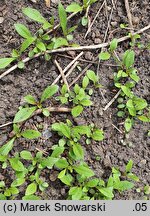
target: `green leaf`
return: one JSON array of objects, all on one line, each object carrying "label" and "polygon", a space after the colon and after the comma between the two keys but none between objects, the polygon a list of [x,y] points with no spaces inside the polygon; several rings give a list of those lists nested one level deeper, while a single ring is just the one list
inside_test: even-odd
[{"label": "green leaf", "polygon": [[72,200],[80,200],[82,196],[83,192],[82,193],[82,188],[80,187],[71,187],[69,191],[69,195],[73,196],[72,197]]},{"label": "green leaf", "polygon": [[81,105],[86,106],[91,106],[93,104],[91,100],[85,99],[83,99],[80,103]]},{"label": "green leaf", "polygon": [[15,141],[15,137],[13,138],[4,145],[1,147],[0,148],[0,155],[7,156],[5,155],[9,155],[7,154],[12,150],[14,141]]},{"label": "green leaf", "polygon": [[134,181],[139,181],[139,179],[136,175],[132,173],[128,173],[127,176],[128,178]]},{"label": "green leaf", "polygon": [[71,3],[68,7],[67,5],[66,12],[78,12],[82,11],[82,8],[79,4],[75,3]]},{"label": "green leaf", "polygon": [[34,105],[36,104],[36,100],[35,99],[32,95],[28,95],[24,97],[24,100],[28,103]]},{"label": "green leaf", "polygon": [[39,131],[33,130],[26,130],[21,133],[21,134],[24,138],[31,139],[35,139],[41,136],[41,133]]},{"label": "green leaf", "polygon": [[73,166],[73,169],[79,174],[86,177],[90,177],[94,176],[94,174],[93,170],[92,170],[88,167],[84,165],[80,165],[76,166]]},{"label": "green leaf", "polygon": [[54,123],[52,126],[52,130],[60,132],[66,137],[70,139],[71,135],[71,130],[70,129],[66,124],[62,123]]},{"label": "green leaf", "polygon": [[136,97],[133,98],[133,103],[135,107],[135,108],[137,111],[142,110],[148,106],[147,101],[144,99]]},{"label": "green leaf", "polygon": [[82,26],[86,26],[88,23],[88,19],[85,15],[84,18],[83,16],[81,22]]},{"label": "green leaf", "polygon": [[114,189],[121,191],[125,191],[130,189],[134,187],[134,184],[132,182],[126,181],[122,181],[118,182],[118,180],[115,184],[114,182]]},{"label": "green leaf", "polygon": [[83,111],[83,107],[81,105],[77,105],[79,106],[75,106],[71,111],[71,115],[72,113],[73,117],[76,117],[80,115]]},{"label": "green leaf", "polygon": [[104,138],[104,134],[102,130],[97,129],[95,130],[94,131],[92,135],[92,139],[94,139],[96,141],[102,141]]},{"label": "green leaf", "polygon": [[56,49],[63,46],[68,46],[68,42],[65,38],[59,37],[60,38],[55,38],[54,43],[54,49]]},{"label": "green leaf", "polygon": [[87,72],[87,76],[95,85],[97,83],[99,79],[97,75],[96,75],[94,71],[90,70],[88,70]]},{"label": "green leaf", "polygon": [[24,171],[25,168],[22,162],[18,161],[20,160],[16,158],[10,158],[9,160],[12,168],[16,171],[20,171],[18,172]]},{"label": "green leaf", "polygon": [[44,159],[42,159],[42,160],[40,164],[41,164],[43,168],[46,167],[49,169],[51,169],[54,165],[59,159],[60,158],[48,157]]},{"label": "green leaf", "polygon": [[131,116],[136,116],[136,110],[133,104],[133,101],[130,99],[129,99],[126,104],[126,105]]},{"label": "green leaf", "polygon": [[106,60],[110,59],[111,56],[110,53],[106,52],[101,52],[98,56],[100,60]]},{"label": "green leaf", "polygon": [[37,190],[37,185],[34,181],[33,183],[29,184],[25,192],[26,197],[27,195],[31,195],[35,193]]},{"label": "green leaf", "polygon": [[61,178],[60,179],[63,183],[69,186],[71,186],[73,179],[72,175],[71,174],[67,174],[65,175]]},{"label": "green leaf", "polygon": [[142,115],[143,116],[138,116],[138,119],[144,122],[150,122],[150,118],[146,116]]},{"label": "green leaf", "polygon": [[133,68],[130,68],[128,72],[131,78],[132,79],[136,82],[138,83],[140,79],[138,75],[137,74],[137,70]]},{"label": "green leaf", "polygon": [[14,195],[19,194],[19,190],[15,187],[10,187],[9,189],[12,195]]},{"label": "green leaf", "polygon": [[132,118],[131,120],[128,116],[128,118],[126,118],[125,123],[124,125],[127,132],[129,132],[133,124]]},{"label": "green leaf", "polygon": [[132,162],[131,158],[126,166],[126,172],[131,172],[133,165],[133,160]]},{"label": "green leaf", "polygon": [[43,108],[42,111],[43,115],[47,117],[51,116],[50,115],[50,113],[48,109],[47,108]]},{"label": "green leaf", "polygon": [[93,179],[88,181],[86,185],[86,187],[92,187],[90,188],[95,187],[98,185],[99,181],[99,179],[95,178]]},{"label": "green leaf", "polygon": [[0,69],[6,68],[9,64],[15,60],[15,58],[1,58],[0,61]]},{"label": "green leaf", "polygon": [[21,158],[22,158],[26,160],[32,160],[33,159],[32,155],[30,151],[28,151],[24,150],[20,152],[20,154]]},{"label": "green leaf", "polygon": [[117,47],[118,43],[118,41],[115,37],[111,42],[110,44],[110,48],[111,52],[115,51]]},{"label": "green leaf", "polygon": [[26,39],[30,37],[32,37],[32,35],[30,31],[25,25],[17,23],[17,24],[14,25],[16,30],[18,34],[22,36],[22,37]]},{"label": "green leaf", "polygon": [[36,44],[36,47],[42,51],[45,52],[46,51],[46,47],[44,43],[40,41],[39,40]]},{"label": "green leaf", "polygon": [[128,87],[124,86],[121,86],[121,88],[125,95],[127,95],[129,98],[132,94],[131,91]]},{"label": "green leaf", "polygon": [[7,200],[6,196],[4,194],[0,193],[0,200]]},{"label": "green leaf", "polygon": [[123,58],[123,63],[126,67],[128,69],[134,64],[135,54],[133,50],[128,50],[124,53]]},{"label": "green leaf", "polygon": [[66,173],[66,169],[62,170],[59,174],[58,177],[60,179],[64,177]]},{"label": "green leaf", "polygon": [[77,160],[80,160],[84,158],[84,153],[83,149],[80,144],[74,144],[73,147],[73,151],[75,155]]},{"label": "green leaf", "polygon": [[51,155],[51,157],[53,157],[57,158],[63,153],[65,148],[63,147],[58,146],[58,147],[55,148]]},{"label": "green leaf", "polygon": [[19,61],[17,65],[19,69],[23,69],[25,65],[23,61]]},{"label": "green leaf", "polygon": [[38,196],[34,195],[27,195],[23,197],[22,196],[22,200],[40,200],[42,199]]},{"label": "green leaf", "polygon": [[5,186],[5,182],[4,181],[0,181],[0,188],[4,188]]},{"label": "green leaf", "polygon": [[32,44],[33,44],[33,43],[36,39],[36,37],[30,37],[26,39],[25,39],[21,45],[20,51],[23,52]]},{"label": "green leaf", "polygon": [[30,117],[32,117],[30,116],[34,113],[33,112],[38,108],[34,106],[35,107],[27,108],[23,108],[17,112],[14,118],[13,123],[18,123],[26,120]]},{"label": "green leaf", "polygon": [[52,86],[48,86],[44,91],[42,94],[41,98],[40,102],[41,100],[41,104],[43,102],[54,95],[56,92],[57,94],[58,89],[59,89],[58,85],[50,85]]},{"label": "green leaf", "polygon": [[113,191],[113,187],[109,187],[105,188],[98,188],[98,189],[105,197],[112,198],[114,197]]},{"label": "green leaf", "polygon": [[82,87],[85,89],[86,89],[89,83],[89,79],[86,75],[83,79],[82,83]]},{"label": "green leaf", "polygon": [[24,184],[25,180],[25,178],[18,178],[11,183],[11,187],[17,187],[23,184]]},{"label": "green leaf", "polygon": [[58,8],[60,23],[61,27],[64,35],[66,36],[67,34],[67,15],[65,10],[62,4],[60,3],[59,2]]},{"label": "green leaf", "polygon": [[50,28],[51,26],[51,24],[47,22],[47,20],[42,16],[38,10],[28,7],[26,8],[24,8],[22,9],[23,13],[31,19],[35,21],[46,25],[47,24]]},{"label": "green leaf", "polygon": [[59,159],[55,164],[56,167],[60,169],[63,169],[68,167],[69,165],[66,159]]}]

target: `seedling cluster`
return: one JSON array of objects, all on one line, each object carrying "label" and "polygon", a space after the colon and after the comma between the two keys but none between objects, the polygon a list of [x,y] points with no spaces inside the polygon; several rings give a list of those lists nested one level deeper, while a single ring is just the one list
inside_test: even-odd
[{"label": "seedling cluster", "polygon": [[[87,70],[86,74],[83,79],[81,85],[76,84],[73,88],[69,89],[65,83],[61,88],[57,85],[48,86],[41,95],[40,99],[36,99],[31,94],[24,97],[26,104],[20,107],[13,120],[13,135],[11,139],[0,148],[0,162],[2,169],[10,168],[15,177],[9,185],[5,180],[0,181],[0,200],[7,199],[14,199],[19,196],[24,200],[37,200],[46,197],[45,188],[51,187],[43,176],[44,170],[58,170],[57,178],[67,189],[66,198],[73,200],[87,200],[104,199],[106,200],[115,198],[115,191],[121,192],[134,188],[134,182],[140,179],[132,173],[133,160],[130,160],[126,166],[124,172],[120,172],[117,168],[112,167],[112,172],[106,182],[98,178],[91,167],[85,161],[85,152],[86,146],[94,141],[101,142],[104,138],[104,132],[93,124],[89,125],[75,125],[74,118],[78,117],[83,112],[85,107],[92,106],[91,96],[92,96],[94,89],[101,87],[98,76],[91,70]],[[17,61],[18,68],[23,69],[25,63],[22,59],[22,54],[25,53],[31,58],[42,53],[48,62],[51,58],[50,51],[67,46],[79,46],[73,42],[73,33],[78,26],[69,27],[68,22],[67,13],[82,13],[86,14],[82,17],[81,24],[86,27],[88,20],[86,11],[89,6],[98,0],[83,0],[83,4],[72,3],[65,9],[63,5],[59,2],[58,10],[61,32],[59,37],[51,34],[56,29],[54,25],[55,21],[53,16],[50,20],[46,20],[37,10],[30,8],[23,8],[23,13],[30,19],[41,24],[41,28],[34,34],[24,25],[19,23],[15,23],[15,29],[19,35],[24,39],[19,48],[13,50],[10,58],[4,58],[0,59],[0,69],[5,68],[13,62]],[[114,86],[120,90],[120,94],[117,100],[118,104],[118,109],[117,116],[123,118],[126,132],[129,132],[136,118],[145,122],[150,122],[150,110],[145,99],[140,98],[135,95],[133,91],[135,86],[140,79],[134,66],[135,53],[133,48],[137,45],[141,47],[136,41],[140,35],[131,36],[131,48],[127,50],[119,58],[116,52],[118,43],[117,39],[113,39],[107,52],[102,52],[98,55],[100,60],[108,60],[113,57],[119,67],[118,71],[114,74]],[[35,115],[42,114],[48,118],[51,114],[52,107],[45,107],[45,101],[51,102],[52,97],[60,107],[64,105],[68,107],[68,111],[72,120],[66,119],[66,122],[56,122],[48,127],[58,137],[58,141],[50,149],[46,156],[43,151],[32,152],[25,150],[16,153],[12,156],[10,153],[17,139],[22,137],[27,140],[32,139],[37,139],[41,137],[41,131],[30,129],[24,129],[24,123]],[[149,194],[149,185],[144,188],[145,194]],[[25,191],[20,194],[20,188],[25,185]]]}]

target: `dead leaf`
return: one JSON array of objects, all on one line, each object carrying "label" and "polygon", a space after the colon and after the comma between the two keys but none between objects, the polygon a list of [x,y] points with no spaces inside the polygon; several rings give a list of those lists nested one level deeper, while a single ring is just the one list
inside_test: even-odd
[{"label": "dead leaf", "polygon": [[50,7],[51,0],[45,0],[46,6],[49,7]]}]

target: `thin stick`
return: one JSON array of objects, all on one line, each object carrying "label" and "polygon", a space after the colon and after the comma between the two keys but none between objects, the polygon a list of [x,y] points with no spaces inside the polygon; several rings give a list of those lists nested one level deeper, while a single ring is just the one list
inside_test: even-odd
[{"label": "thin stick", "polygon": [[[45,53],[50,53],[48,54],[56,53],[60,53],[70,51],[92,50],[99,49],[105,47],[107,47],[110,43],[108,42],[106,43],[102,43],[102,44],[86,46],[74,47],[61,48],[59,49],[49,51],[51,50],[49,50],[43,53],[36,54],[33,58],[31,58],[27,57],[27,58],[23,60],[24,63],[30,61],[30,60],[38,57],[44,54]],[[13,71],[17,68],[17,64],[15,65],[0,75],[0,79],[1,79],[6,75]],[[133,35],[137,34],[141,34],[142,33],[150,28],[150,24],[147,26],[146,26],[143,28],[133,33]],[[123,37],[122,37],[118,39],[118,43],[128,40],[131,37],[129,36],[125,36]]]},{"label": "thin stick", "polygon": [[112,125],[113,127],[122,134],[123,133],[118,127],[113,124]]},{"label": "thin stick", "polygon": [[133,27],[132,18],[132,14],[131,14],[128,0],[124,0],[125,4],[125,8],[126,8],[127,15],[129,22],[129,26],[131,29],[131,33],[133,33]]},{"label": "thin stick", "polygon": [[[50,112],[59,112],[66,113],[71,112],[71,108],[63,107],[53,107],[50,106],[45,108],[46,109]],[[32,115],[31,117],[30,115],[30,118],[36,115],[38,115],[42,113],[42,109],[39,109],[35,111]],[[1,125],[0,124],[0,128],[2,128],[9,125],[13,124],[13,122],[8,122],[8,123]]]},{"label": "thin stick", "polygon": [[64,84],[66,84],[68,91],[70,91],[68,83],[66,78],[64,74],[64,72],[57,61],[58,60],[54,60],[54,62],[56,65],[61,75],[64,82]]},{"label": "thin stick", "polygon": [[70,69],[66,75],[66,78],[70,75],[79,63],[78,61],[74,63],[74,64]]},{"label": "thin stick", "polygon": [[101,11],[104,5],[105,2],[105,0],[99,9],[91,24],[90,24],[86,33],[84,37],[85,40],[88,34],[91,30],[92,27],[96,20],[99,15],[99,14]]},{"label": "thin stick", "polygon": [[[83,55],[83,52],[81,52],[74,60],[69,63],[71,64],[67,64],[69,65],[63,70],[64,73],[67,72],[70,67]],[[61,77],[61,75],[59,75],[54,81],[52,84],[53,85],[57,83]]]},{"label": "thin stick", "polygon": [[112,99],[105,107],[103,110],[106,111],[114,102],[120,94],[121,92],[121,88],[117,93]]},{"label": "thin stick", "polygon": [[12,122],[7,122],[9,123],[6,123],[2,125],[0,125],[0,128],[3,128],[12,124]]}]

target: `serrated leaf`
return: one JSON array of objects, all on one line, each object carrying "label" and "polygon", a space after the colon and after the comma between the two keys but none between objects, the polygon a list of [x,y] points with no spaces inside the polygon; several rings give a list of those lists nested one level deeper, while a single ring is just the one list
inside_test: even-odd
[{"label": "serrated leaf", "polygon": [[83,111],[83,107],[81,105],[77,105],[79,106],[75,106],[71,111],[71,115],[72,113],[73,117],[76,117],[80,115]]},{"label": "serrated leaf", "polygon": [[101,130],[98,129],[94,130],[94,131],[92,135],[92,139],[94,139],[96,141],[102,141],[104,138],[104,132]]},{"label": "serrated leaf", "polygon": [[56,93],[57,93],[59,87],[56,85],[50,85],[52,86],[48,86],[44,91],[42,94],[41,98],[40,102],[41,100],[41,104],[43,102],[54,95]]},{"label": "serrated leaf", "polygon": [[25,138],[29,139],[33,139],[37,138],[41,136],[41,133],[39,131],[33,130],[26,130],[22,132],[21,135]]},{"label": "serrated leaf", "polygon": [[34,181],[33,183],[29,184],[25,192],[26,197],[27,195],[31,195],[35,193],[37,190],[37,185]]},{"label": "serrated leaf", "polygon": [[76,3],[71,3],[68,7],[67,5],[66,12],[77,12],[82,11],[82,7],[78,4]]},{"label": "serrated leaf", "polygon": [[15,138],[12,138],[11,140],[6,143],[6,144],[1,147],[0,148],[0,155],[4,156],[8,155],[8,153],[12,150],[14,141],[15,141]]},{"label": "serrated leaf", "polygon": [[106,60],[110,59],[111,56],[110,53],[106,52],[101,52],[98,56],[100,60]]},{"label": "serrated leaf", "polygon": [[9,64],[15,60],[15,58],[1,58],[0,61],[0,69],[6,68]]},{"label": "serrated leaf", "polygon": [[23,108],[17,112],[14,118],[13,123],[17,123],[27,120],[33,113],[37,108],[38,107],[33,106],[35,107],[27,108]]},{"label": "serrated leaf", "polygon": [[73,166],[73,168],[77,173],[86,177],[90,177],[94,176],[94,174],[93,170],[92,170],[88,167],[84,165],[80,165],[76,166]]},{"label": "serrated leaf", "polygon": [[59,37],[60,38],[55,38],[54,43],[54,49],[56,49],[63,46],[68,46],[68,42],[65,38]]},{"label": "serrated leaf", "polygon": [[30,151],[28,151],[24,150],[20,152],[20,154],[21,158],[22,158],[26,160],[32,160],[33,159],[32,155]]},{"label": "serrated leaf", "polygon": [[18,160],[20,159],[14,158],[10,158],[9,160],[12,168],[16,171],[20,171],[18,172],[24,171],[25,168],[22,162],[20,161]]},{"label": "serrated leaf", "polygon": [[18,23],[14,25],[16,30],[18,34],[22,36],[22,37],[26,39],[30,37],[32,37],[32,35],[30,31],[25,25]]},{"label": "serrated leaf", "polygon": [[65,10],[62,4],[60,3],[59,2],[58,8],[60,23],[61,27],[64,35],[67,35],[67,15]]},{"label": "serrated leaf", "polygon": [[77,160],[80,160],[84,158],[84,153],[83,149],[80,144],[74,144],[73,147],[73,151],[75,155]]},{"label": "serrated leaf", "polygon": [[28,95],[24,97],[24,100],[28,103],[34,105],[36,104],[36,100],[35,99],[32,95]]}]

